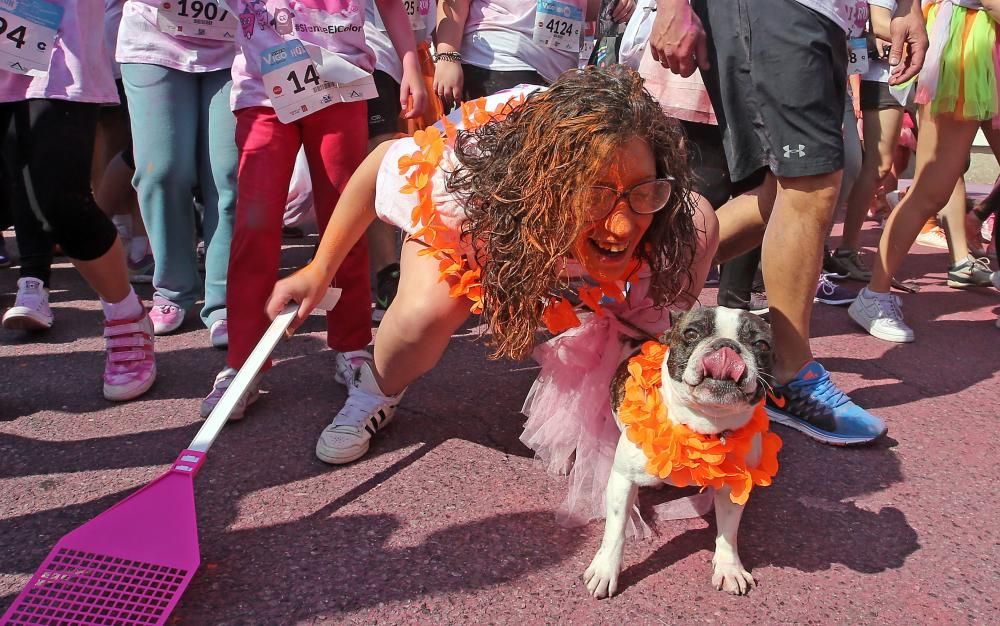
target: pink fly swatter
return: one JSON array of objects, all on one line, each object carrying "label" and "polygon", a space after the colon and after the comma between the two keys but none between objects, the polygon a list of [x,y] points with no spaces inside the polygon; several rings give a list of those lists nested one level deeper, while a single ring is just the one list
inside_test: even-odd
[{"label": "pink fly swatter", "polygon": [[[223,428],[238,400],[245,392],[289,326],[299,307],[288,305],[274,320],[189,446],[182,451],[169,470],[151,483],[65,536],[57,543],[0,621],[4,625],[60,626],[93,625],[123,626],[164,624],[200,565],[193,478],[201,466],[208,450]],[[330,289],[317,309],[332,309],[340,295],[340,289]]]}]

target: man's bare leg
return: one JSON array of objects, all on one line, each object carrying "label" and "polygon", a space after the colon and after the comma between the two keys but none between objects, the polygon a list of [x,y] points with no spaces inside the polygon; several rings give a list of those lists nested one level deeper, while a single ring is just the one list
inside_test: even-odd
[{"label": "man's bare leg", "polygon": [[783,384],[791,380],[812,356],[809,340],[812,306],[822,263],[823,247],[840,187],[841,171],[822,175],[777,179],[778,191],[763,240],[762,266],[771,314],[775,360],[774,373],[777,383]]}]

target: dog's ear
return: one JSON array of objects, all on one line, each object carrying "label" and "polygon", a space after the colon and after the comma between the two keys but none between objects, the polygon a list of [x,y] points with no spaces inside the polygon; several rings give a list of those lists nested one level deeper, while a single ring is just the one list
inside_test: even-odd
[{"label": "dog's ear", "polygon": [[670,322],[670,326],[658,339],[659,342],[665,345],[669,345],[674,334],[676,333],[678,325],[686,312],[669,309],[668,311]]}]

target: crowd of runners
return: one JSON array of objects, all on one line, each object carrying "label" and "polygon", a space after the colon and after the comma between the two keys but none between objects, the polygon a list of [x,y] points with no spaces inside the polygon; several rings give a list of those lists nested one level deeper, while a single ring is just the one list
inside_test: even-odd
[{"label": "crowd of runners", "polygon": [[[880,438],[889,426],[843,393],[809,348],[813,304],[836,305],[875,341],[919,341],[901,309],[920,312],[921,296],[894,279],[914,242],[948,250],[947,285],[957,289],[1000,290],[996,253],[1000,186],[974,197],[963,180],[977,135],[999,155],[997,0],[438,0],[34,0],[0,4],[0,119],[6,132],[0,183],[0,225],[13,228],[17,255],[0,248],[1,278],[17,283],[14,301],[4,302],[3,327],[39,334],[59,323],[48,302],[54,257],[67,256],[101,301],[106,343],[103,394],[108,400],[129,401],[149,391],[157,376],[154,338],[200,322],[206,351],[225,350],[225,363],[214,380],[203,380],[202,418],[210,414],[276,313],[295,300],[303,320],[330,284],[343,291],[327,320],[327,345],[336,352],[334,370],[315,375],[347,385],[348,399],[317,441],[316,455],[328,464],[356,461],[392,416],[408,385],[435,366],[454,332],[471,315],[480,315],[496,357],[531,358],[541,332],[599,348],[612,341],[615,327],[592,333],[598,320],[616,319],[630,331],[655,335],[670,327],[669,311],[694,307],[705,284],[718,284],[718,305],[770,314],[776,367],[766,403],[770,418],[832,445],[864,444]],[[309,265],[279,282],[282,242],[315,228],[322,238]],[[589,391],[569,383],[556,389],[566,362],[546,364],[532,394],[581,403]],[[877,249],[862,250],[860,239],[866,220],[883,229]],[[230,419],[250,413],[266,371],[240,401]],[[152,283],[152,302],[139,298],[132,283]],[[372,316],[380,325],[372,351]]]}]

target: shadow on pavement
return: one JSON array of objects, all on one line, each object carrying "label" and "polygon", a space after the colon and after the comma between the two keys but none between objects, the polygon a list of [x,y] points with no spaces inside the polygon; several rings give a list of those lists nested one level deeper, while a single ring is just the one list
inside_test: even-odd
[{"label": "shadow on pavement", "polygon": [[[820,572],[839,564],[859,573],[871,574],[902,567],[906,559],[920,548],[918,535],[901,510],[890,505],[871,510],[857,504],[856,499],[882,491],[902,479],[899,461],[892,449],[897,443],[891,439],[871,448],[847,449],[830,447],[808,441],[801,435],[785,429],[778,429],[786,444],[779,455],[781,468],[772,487],[754,490],[749,500],[739,533],[740,557],[749,570],[766,566],[791,568],[806,572]],[[705,517],[710,527],[687,530],[666,542],[644,561],[625,568],[621,582],[626,588],[696,553],[714,551],[715,526],[713,513]],[[669,522],[660,522],[656,527],[662,531]],[[830,468],[818,473],[815,468]]]}]

